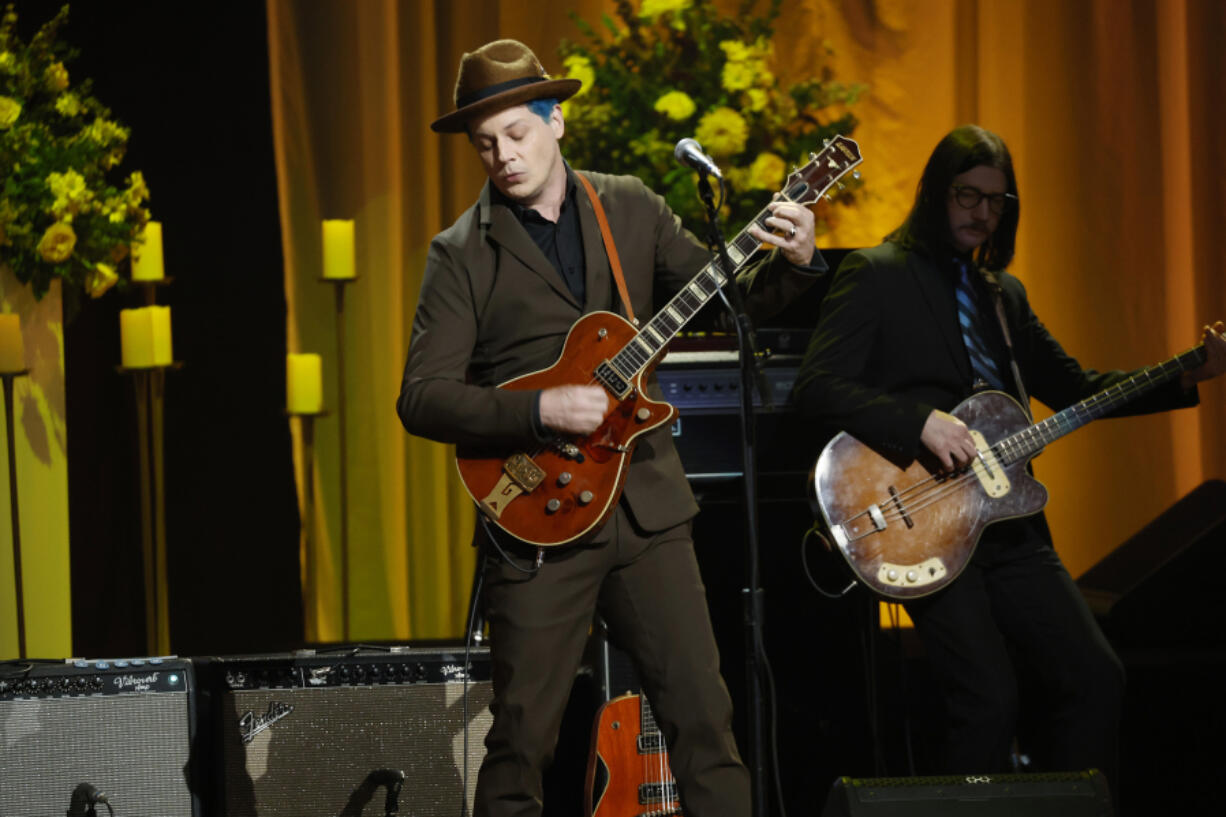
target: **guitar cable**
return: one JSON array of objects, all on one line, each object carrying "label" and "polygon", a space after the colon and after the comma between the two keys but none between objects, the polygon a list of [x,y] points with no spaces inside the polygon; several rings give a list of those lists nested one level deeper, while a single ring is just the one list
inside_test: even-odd
[{"label": "guitar cable", "polygon": [[478,507],[477,516],[480,520],[485,531],[487,539],[498,552],[504,563],[523,574],[530,575],[536,574],[540,570],[544,560],[545,548],[538,548],[536,556],[530,567],[523,567],[506,551],[498,541],[488,519]]},{"label": "guitar cable", "polygon": [[827,552],[831,552],[833,548],[829,540],[820,530],[821,521],[815,521],[813,525],[803,533],[800,543],[800,555],[805,576],[810,585],[822,596],[830,600],[839,600],[845,597],[858,586],[858,582],[854,579],[840,591],[836,592],[829,591],[822,587],[814,576],[808,560],[807,551],[807,543],[811,534],[823,543]]}]

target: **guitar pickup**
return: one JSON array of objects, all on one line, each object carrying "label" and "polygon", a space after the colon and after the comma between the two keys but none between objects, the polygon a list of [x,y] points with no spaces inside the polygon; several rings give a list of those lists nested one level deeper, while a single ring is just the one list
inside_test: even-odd
[{"label": "guitar pickup", "polygon": [[525,492],[532,492],[544,479],[546,472],[525,454],[519,453],[511,456],[504,464],[504,472]]}]

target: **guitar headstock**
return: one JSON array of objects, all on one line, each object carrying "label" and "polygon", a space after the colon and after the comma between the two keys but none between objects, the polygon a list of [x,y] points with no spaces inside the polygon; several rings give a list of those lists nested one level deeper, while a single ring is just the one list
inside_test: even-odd
[{"label": "guitar headstock", "polygon": [[839,135],[827,142],[820,154],[810,154],[810,161],[789,174],[783,193],[784,197],[798,204],[809,205],[819,200],[827,190],[862,161],[858,143],[847,137]]}]

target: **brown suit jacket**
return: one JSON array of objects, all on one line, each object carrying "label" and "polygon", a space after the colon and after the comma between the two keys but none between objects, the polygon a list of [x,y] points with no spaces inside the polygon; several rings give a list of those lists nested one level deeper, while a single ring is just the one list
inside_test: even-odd
[{"label": "brown suit jacket", "polygon": [[[448,443],[518,446],[537,442],[532,419],[538,393],[491,388],[515,376],[549,367],[559,355],[568,330],[581,315],[602,309],[624,315],[591,203],[581,191],[577,197],[586,264],[586,303],[578,304],[560,276],[506,206],[492,203],[488,181],[476,203],[430,243],[397,410],[409,433]],[[656,295],[670,297],[710,260],[706,249],[687,231],[661,198],[635,178],[586,172],[606,211],[636,316],[643,321],[655,314]],[[641,437],[627,474],[624,497],[636,521],[647,531],[661,530],[691,518],[698,510],[667,427],[661,427]],[[816,280],[772,251],[740,277],[750,315],[763,315],[779,309]],[[653,377],[648,393],[662,399]],[[818,271],[826,270],[819,254],[813,262]]]}]

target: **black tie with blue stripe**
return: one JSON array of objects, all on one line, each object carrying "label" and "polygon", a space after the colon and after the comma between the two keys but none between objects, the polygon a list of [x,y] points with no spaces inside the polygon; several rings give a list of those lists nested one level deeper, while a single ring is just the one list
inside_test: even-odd
[{"label": "black tie with blue stripe", "polygon": [[955,289],[956,294],[958,318],[961,332],[978,388],[985,386],[1003,391],[1003,383],[997,363],[988,350],[980,319],[982,314],[978,306],[978,298],[972,282],[970,266],[960,258],[954,258],[959,274]]}]

